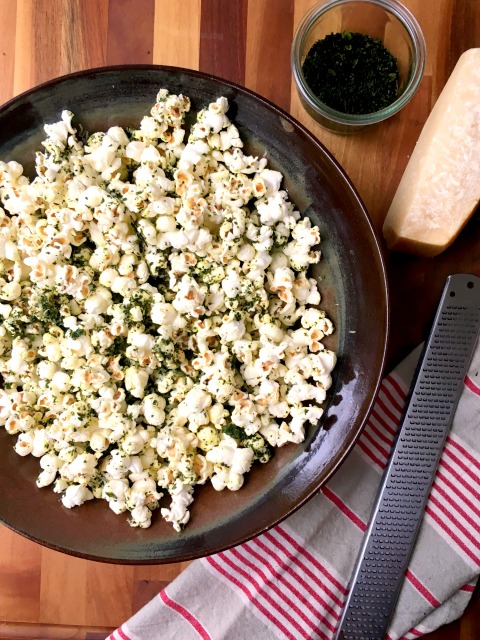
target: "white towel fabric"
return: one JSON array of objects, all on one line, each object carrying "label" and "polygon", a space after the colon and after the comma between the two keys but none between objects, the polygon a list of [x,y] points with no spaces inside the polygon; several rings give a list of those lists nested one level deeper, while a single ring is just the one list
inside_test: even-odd
[{"label": "white towel fabric", "polygon": [[[250,541],[229,550],[194,562],[164,590],[135,615],[109,636],[109,640],[211,640],[314,639],[329,640],[333,638],[347,593],[347,588],[379,485],[394,439],[408,390],[420,353],[420,347],[382,382],[378,398],[367,425],[353,451],[337,473],[308,503],[278,526]],[[387,638],[391,640],[417,638],[461,616],[473,592],[480,569],[480,350],[478,344],[439,466],[414,550]]]}]

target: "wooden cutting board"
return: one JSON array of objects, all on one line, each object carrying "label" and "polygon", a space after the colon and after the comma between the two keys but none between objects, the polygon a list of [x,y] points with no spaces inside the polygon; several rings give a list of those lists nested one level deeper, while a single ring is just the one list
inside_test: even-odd
[{"label": "wooden cutting board", "polygon": [[[91,67],[132,63],[149,63],[177,65],[209,72],[247,86],[290,112],[314,133],[344,167],[364,200],[378,231],[423,124],[462,51],[480,44],[480,0],[403,0],[419,21],[426,37],[428,54],[425,77],[416,96],[400,115],[371,130],[347,137],[326,132],[313,122],[302,109],[292,84],[289,55],[295,25],[316,1],[306,0],[0,0],[0,102],[53,77]],[[44,548],[0,527],[0,638],[62,638],[104,638],[109,629],[121,624],[177,575],[185,565],[141,566],[116,566],[80,560]],[[400,255],[387,256],[392,299],[392,336],[389,351],[389,367],[395,364],[424,338],[446,276],[451,272],[468,271],[480,276],[480,222],[477,214],[451,249],[433,260]],[[427,637],[433,640],[478,640],[480,636],[480,599],[478,589],[463,619]]]}]

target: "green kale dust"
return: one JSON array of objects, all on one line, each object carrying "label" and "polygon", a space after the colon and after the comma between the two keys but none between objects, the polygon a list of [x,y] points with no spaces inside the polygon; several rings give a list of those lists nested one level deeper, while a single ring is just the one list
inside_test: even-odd
[{"label": "green kale dust", "polygon": [[386,49],[381,40],[356,32],[344,31],[340,33],[333,33],[316,42],[306,55],[302,68],[305,79],[311,90],[322,102],[333,109],[348,114],[363,114],[375,112],[390,105],[397,97],[399,74],[397,62],[393,55]]}]

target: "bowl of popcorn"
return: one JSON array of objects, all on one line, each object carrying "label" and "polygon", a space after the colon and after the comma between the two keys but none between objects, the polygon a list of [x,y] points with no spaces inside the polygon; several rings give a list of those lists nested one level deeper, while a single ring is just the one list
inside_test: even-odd
[{"label": "bowl of popcorn", "polygon": [[0,109],[0,453],[0,521],[22,534],[52,548],[83,557],[112,562],[157,563],[187,560],[232,547],[275,525],[308,500],[342,463],[363,427],[378,388],[384,360],[388,327],[388,299],[385,272],[379,244],[366,210],[345,173],[326,150],[307,130],[279,108],[244,88],[199,72],[159,66],[131,66],[91,70],[59,78],[18,96]]}]

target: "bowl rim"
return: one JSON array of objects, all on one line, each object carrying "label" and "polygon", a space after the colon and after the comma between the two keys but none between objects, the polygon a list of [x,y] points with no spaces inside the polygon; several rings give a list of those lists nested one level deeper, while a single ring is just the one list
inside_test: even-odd
[{"label": "bowl rim", "polygon": [[[417,20],[410,10],[397,0],[326,0],[315,5],[306,13],[296,29],[292,45],[290,58],[292,71],[296,87],[302,99],[306,101],[310,108],[324,118],[340,125],[355,127],[362,127],[380,122],[398,113],[414,96],[423,78],[426,62],[426,44],[422,30]],[[394,102],[380,110],[366,114],[346,114],[330,107],[321,101],[311,90],[305,79],[300,58],[300,51],[303,40],[316,21],[330,10],[342,5],[352,3],[373,5],[383,9],[393,15],[402,23],[410,37],[413,49],[413,62],[412,69],[405,88],[401,94]]]},{"label": "bowl rim", "polygon": [[255,99],[294,126],[301,135],[318,148],[334,167],[350,190],[352,196],[361,210],[371,234],[372,243],[376,249],[380,269],[379,274],[385,294],[384,327],[384,340],[378,356],[379,367],[370,399],[366,404],[366,410],[355,431],[342,445],[336,456],[332,457],[328,465],[328,470],[320,482],[308,484],[294,504],[282,514],[266,525],[260,527],[248,534],[242,534],[233,542],[217,543],[206,553],[202,551],[182,552],[167,557],[129,558],[108,557],[66,548],[39,538],[30,532],[24,531],[0,519],[4,525],[22,535],[51,549],[89,560],[114,564],[159,564],[188,561],[221,552],[250,540],[266,532],[286,519],[309,501],[336,472],[350,453],[364,429],[377,397],[385,370],[390,332],[391,304],[384,249],[380,237],[380,232],[376,230],[369,213],[353,183],[341,165],[319,139],[295,118],[279,106],[255,92],[239,84],[218,76],[200,71],[169,65],[139,64],[125,64],[96,67],[74,72],[50,79],[21,93],[0,105],[0,114],[28,96],[62,82],[89,75],[115,72],[158,71],[185,74],[225,84],[237,91]]}]

